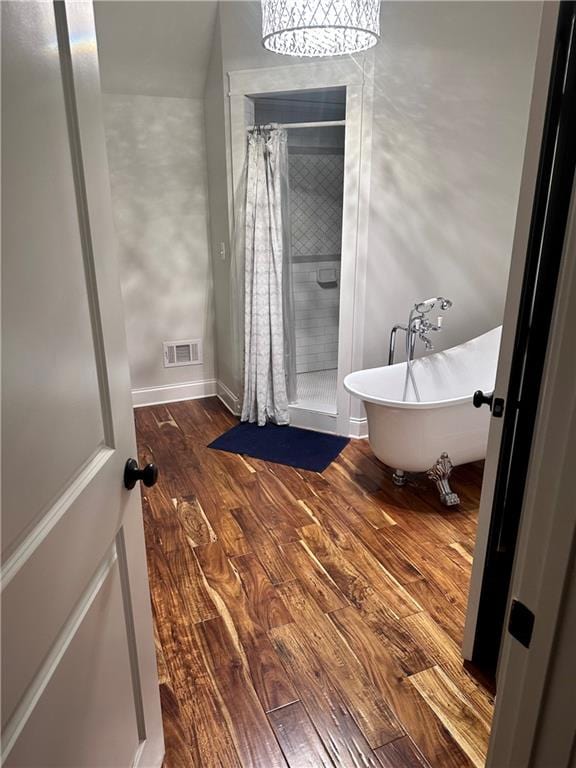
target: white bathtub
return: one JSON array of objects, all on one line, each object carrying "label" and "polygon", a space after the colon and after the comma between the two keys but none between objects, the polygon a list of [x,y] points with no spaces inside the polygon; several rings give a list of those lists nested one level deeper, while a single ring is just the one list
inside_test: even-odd
[{"label": "white bathtub", "polygon": [[393,469],[402,470],[395,476],[399,480],[403,472],[422,472],[430,469],[443,454],[447,453],[453,466],[485,458],[490,414],[488,407],[475,408],[471,402],[474,391],[492,392],[494,387],[501,332],[500,326],[489,332],[456,347],[415,360],[411,365],[411,375],[405,363],[360,371],[348,375],[343,382],[346,390],[363,401],[367,412],[370,445],[376,456]]}]

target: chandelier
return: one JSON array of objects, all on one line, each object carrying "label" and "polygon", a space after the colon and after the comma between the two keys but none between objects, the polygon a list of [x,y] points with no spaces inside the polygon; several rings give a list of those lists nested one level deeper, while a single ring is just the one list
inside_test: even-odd
[{"label": "chandelier", "polygon": [[262,0],[262,41],[265,48],[279,54],[295,56],[319,57],[349,54],[365,50],[375,45],[378,41],[380,30],[379,18],[380,0]]}]

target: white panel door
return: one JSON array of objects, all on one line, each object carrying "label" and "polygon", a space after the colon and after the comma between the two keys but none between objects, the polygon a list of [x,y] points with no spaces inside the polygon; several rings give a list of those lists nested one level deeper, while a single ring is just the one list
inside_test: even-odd
[{"label": "white panel door", "polygon": [[123,488],[125,461],[136,454],[127,359],[100,102],[98,63],[92,7],[90,2],[2,2],[2,572],[2,765],[32,768],[160,766],[164,752],[139,492]]}]

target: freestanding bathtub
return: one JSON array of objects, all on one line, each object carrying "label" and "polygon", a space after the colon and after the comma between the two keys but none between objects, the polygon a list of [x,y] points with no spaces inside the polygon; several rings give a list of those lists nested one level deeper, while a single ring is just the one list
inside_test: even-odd
[{"label": "freestanding bathtub", "polygon": [[363,401],[367,414],[370,446],[377,458],[395,470],[394,479],[398,485],[405,483],[405,473],[428,471],[429,477],[437,483],[444,503],[450,505],[460,503],[449,487],[448,479],[452,466],[485,458],[490,414],[487,408],[474,408],[472,402],[473,391],[493,392],[501,333],[500,327],[460,345],[413,361],[409,366],[405,363],[359,371],[350,374],[343,380],[346,390]]}]

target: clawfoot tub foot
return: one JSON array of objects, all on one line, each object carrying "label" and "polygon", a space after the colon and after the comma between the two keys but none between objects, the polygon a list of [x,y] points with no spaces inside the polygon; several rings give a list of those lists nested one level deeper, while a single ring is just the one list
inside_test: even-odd
[{"label": "clawfoot tub foot", "polygon": [[404,471],[399,469],[396,469],[393,474],[392,478],[395,485],[398,486],[404,486],[407,481],[406,475]]},{"label": "clawfoot tub foot", "polygon": [[433,466],[427,472],[427,477],[431,480],[435,482],[440,495],[442,503],[447,506],[454,506],[460,504],[460,500],[457,494],[453,492],[449,484],[449,478],[453,469],[453,465],[447,453],[443,453]]}]

